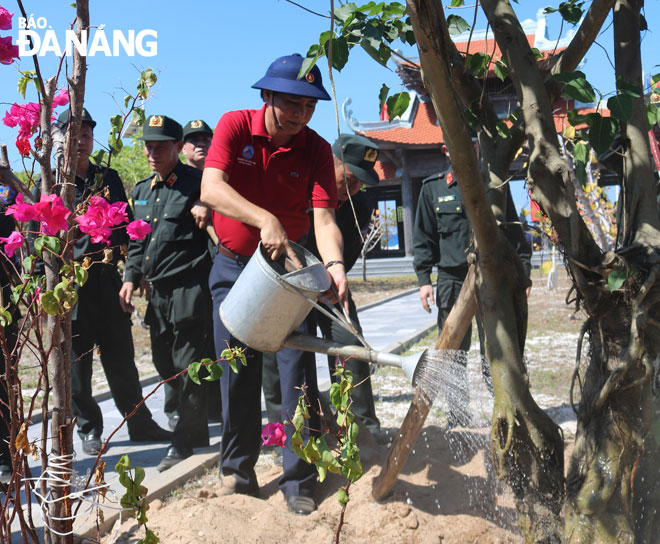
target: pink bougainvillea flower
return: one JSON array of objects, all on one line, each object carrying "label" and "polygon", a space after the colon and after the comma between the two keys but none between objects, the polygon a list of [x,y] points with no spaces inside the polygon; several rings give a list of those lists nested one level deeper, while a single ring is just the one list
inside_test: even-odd
[{"label": "pink bougainvillea flower", "polygon": [[9,11],[0,5],[0,30],[9,30],[12,28],[12,24],[11,20],[14,14],[7,12]]},{"label": "pink bougainvillea flower", "polygon": [[120,225],[128,221],[126,210],[127,202],[122,202],[108,203],[103,197],[97,196],[91,196],[87,212],[74,220],[79,223],[82,232],[91,236],[93,243],[110,243],[111,227]]},{"label": "pink bougainvillea flower", "polygon": [[6,215],[13,215],[16,221],[21,222],[26,222],[37,219],[37,210],[30,204],[24,202],[22,193],[18,193],[16,197],[15,203],[7,208]]},{"label": "pink bougainvillea flower", "polygon": [[16,146],[21,156],[28,157],[30,153],[31,147],[29,139],[17,138],[16,141]]},{"label": "pink bougainvillea flower", "polygon": [[32,205],[37,211],[37,220],[41,222],[41,231],[47,235],[55,235],[60,230],[68,230],[68,225],[67,220],[71,212],[63,204],[61,197],[52,194],[50,195],[42,195],[39,203]]},{"label": "pink bougainvillea flower", "polygon": [[11,37],[7,36],[8,37],[0,37],[0,64],[8,65],[14,62],[14,58],[19,58],[19,50],[18,46],[14,45]]},{"label": "pink bougainvillea flower", "polygon": [[263,428],[261,436],[262,440],[262,445],[267,446],[271,445],[283,447],[285,446],[286,436],[283,423],[276,422],[274,423],[269,423]]},{"label": "pink bougainvillea flower", "polygon": [[151,226],[146,222],[142,220],[136,220],[128,224],[126,230],[131,240],[141,240],[145,238],[152,230]]},{"label": "pink bougainvillea flower", "polygon": [[69,103],[69,95],[67,89],[63,89],[53,97],[53,107],[61,106],[65,105]]},{"label": "pink bougainvillea flower", "polygon": [[13,231],[8,238],[0,237],[0,242],[5,244],[4,248],[6,253],[9,257],[13,257],[16,250],[23,246],[25,240],[22,234],[16,231]]}]

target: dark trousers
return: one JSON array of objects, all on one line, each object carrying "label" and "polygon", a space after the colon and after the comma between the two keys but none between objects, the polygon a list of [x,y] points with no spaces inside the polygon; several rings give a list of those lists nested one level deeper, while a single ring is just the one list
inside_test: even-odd
[{"label": "dark trousers", "polygon": [[[151,298],[144,318],[150,329],[153,362],[162,380],[167,379],[186,369],[192,363],[208,357],[213,358],[212,336],[210,315],[212,302],[201,272],[157,283],[152,286]],[[180,418],[173,433],[172,444],[178,448],[208,447],[209,441],[208,423],[206,417],[206,403],[207,387],[195,384],[186,373],[169,382],[174,392]]]},{"label": "dark trousers", "polygon": [[[92,365],[94,348],[98,346],[100,358],[111,394],[120,413],[124,416],[132,412],[143,397],[138,372],[135,365],[130,315],[121,309],[118,293],[122,282],[114,265],[94,264],[89,270],[88,280],[78,291],[78,302],[72,322],[72,412],[78,419],[78,432],[82,437],[94,431],[100,436],[103,430],[103,418],[101,410],[92,393]],[[151,419],[151,413],[144,403],[132,418],[127,421],[130,435],[139,433],[144,422]]]},{"label": "dark trousers", "polygon": [[[234,477],[237,491],[243,493],[258,494],[258,485],[254,469],[260,450],[261,420],[262,353],[249,349],[245,352],[247,356],[247,366],[238,365],[238,373],[234,373],[227,363],[223,365],[224,371],[221,381],[221,389],[223,424],[221,475]],[[315,406],[318,395],[314,354],[286,348],[278,352],[278,369],[280,377],[282,400],[282,421],[293,416],[301,392],[295,388],[305,384],[310,402]],[[244,265],[219,253],[215,258],[208,283],[213,297],[213,312],[215,342],[218,358],[229,342],[230,346],[244,346],[231,336],[218,316],[220,306],[243,269]],[[309,465],[300,459],[290,448],[290,441],[293,430],[292,426],[286,425],[287,439],[283,454],[283,473],[279,481],[279,487],[286,496],[312,496],[316,481],[316,471],[313,465]],[[315,320],[308,318],[299,330],[313,334],[315,330]],[[320,423],[314,414],[308,425],[318,430]]]},{"label": "dark trousers", "polygon": [[[451,381],[455,386],[452,391],[447,391],[447,400],[450,412],[450,422],[460,424],[468,423],[464,419],[469,403],[469,388],[467,378],[467,353],[470,349],[472,332],[471,322],[458,349],[459,351],[454,358],[455,364],[451,365],[452,373]],[[461,290],[468,269],[454,269],[450,271],[445,269],[438,269],[438,275],[436,291],[436,303],[438,307],[438,327],[440,332],[451,310],[456,301]],[[483,342],[484,337],[479,312],[476,316],[479,333],[482,370],[482,374],[487,387],[492,393],[492,382],[489,365],[485,357],[485,346]]]},{"label": "dark trousers", "polygon": [[[10,410],[8,404],[9,400],[8,393],[8,381],[6,377],[0,380],[0,465],[6,467],[12,467],[12,460],[9,446],[10,438]],[[8,345],[8,349],[10,353],[14,350],[17,339],[17,329],[15,323],[19,316],[17,311],[13,316],[13,323],[4,327],[4,334]],[[5,375],[6,368],[4,353],[0,345],[0,374]],[[3,291],[4,300],[8,300],[8,293]]]},{"label": "dark trousers", "polygon": [[[353,390],[351,397],[352,399],[351,410],[369,430],[374,431],[380,429],[380,423],[376,415],[370,373],[370,363],[351,358],[345,362],[346,368],[353,373],[353,384],[361,384]],[[269,421],[281,421],[281,402],[279,376],[277,369],[276,354],[264,354],[263,373],[263,388],[267,412]],[[356,336],[345,329],[318,310],[314,310],[315,317],[323,337],[344,345],[361,345]],[[358,331],[362,333],[355,304],[349,290],[349,318]],[[328,363],[331,379],[337,383],[338,377],[333,376],[337,363],[337,357],[328,355]]]}]

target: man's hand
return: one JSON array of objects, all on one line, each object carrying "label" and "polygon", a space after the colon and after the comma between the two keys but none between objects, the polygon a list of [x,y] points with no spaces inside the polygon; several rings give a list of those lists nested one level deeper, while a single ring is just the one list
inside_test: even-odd
[{"label": "man's hand", "polygon": [[209,207],[199,201],[191,208],[191,213],[199,229],[205,229],[211,218],[211,211]]},{"label": "man's hand", "polygon": [[127,313],[133,313],[134,307],[131,302],[134,290],[134,286],[132,282],[124,282],[119,292],[120,304],[123,310]]},{"label": "man's hand", "polygon": [[271,215],[264,223],[260,230],[260,237],[263,245],[271,260],[276,261],[281,255],[286,254],[292,260],[294,265],[297,269],[302,268],[302,264],[289,244],[286,233],[278,219],[275,216]]},{"label": "man's hand", "polygon": [[149,301],[150,300],[151,290],[151,284],[147,281],[143,279],[142,279],[138,287],[138,296],[144,296],[145,300]]},{"label": "man's hand", "polygon": [[331,290],[324,294],[331,304],[342,303],[348,313],[348,303],[347,299],[348,293],[348,282],[343,264],[337,263],[328,268],[327,270],[332,279],[333,285],[336,291],[337,295]]},{"label": "man's hand", "polygon": [[420,287],[419,295],[422,306],[428,313],[432,312],[431,306],[435,304],[433,289],[432,285],[425,285]]}]

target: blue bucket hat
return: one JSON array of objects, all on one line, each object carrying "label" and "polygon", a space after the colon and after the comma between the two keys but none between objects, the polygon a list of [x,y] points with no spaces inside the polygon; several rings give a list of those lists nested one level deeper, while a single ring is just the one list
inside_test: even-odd
[{"label": "blue bucket hat", "polygon": [[321,100],[332,100],[323,86],[320,69],[315,65],[312,69],[304,78],[300,79],[298,77],[304,59],[301,55],[296,54],[281,57],[272,62],[267,71],[264,77],[251,86],[252,88],[264,90],[268,90],[313,98]]}]

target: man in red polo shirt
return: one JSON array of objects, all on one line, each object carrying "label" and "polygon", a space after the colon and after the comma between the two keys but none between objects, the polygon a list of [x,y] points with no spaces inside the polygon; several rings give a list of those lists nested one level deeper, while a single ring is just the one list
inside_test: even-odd
[{"label": "man in red polo shirt", "polygon": [[[340,300],[345,301],[347,294],[347,282],[342,259],[343,241],[334,217],[337,199],[332,152],[329,144],[307,126],[314,112],[317,100],[330,100],[323,86],[320,70],[316,67],[303,79],[297,79],[303,59],[299,54],[275,59],[262,79],[252,86],[259,89],[265,104],[260,110],[242,110],[227,113],[218,121],[203,173],[201,200],[214,210],[213,221],[220,243],[209,281],[214,303],[215,350],[219,353],[228,345],[241,345],[225,328],[219,317],[219,307],[260,241],[272,260],[293,252],[287,240],[300,241],[309,229],[308,208],[313,208],[317,246],[332,278]],[[224,493],[236,492],[258,496],[259,490],[254,468],[260,451],[262,353],[249,351],[248,366],[240,366],[237,374],[227,370],[221,380],[224,426],[223,430],[221,474]],[[300,392],[295,388],[305,384],[312,404],[318,395],[314,354],[285,348],[277,355],[281,383],[283,417],[293,416]],[[308,514],[316,509],[313,493],[316,481],[315,469],[298,458],[289,448],[291,427],[287,425],[288,439],[283,455],[283,474],[279,482],[290,509],[299,514]],[[308,318],[300,330],[315,335],[315,323]],[[309,426],[319,429],[319,422],[312,420]]]}]

